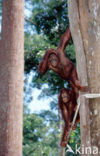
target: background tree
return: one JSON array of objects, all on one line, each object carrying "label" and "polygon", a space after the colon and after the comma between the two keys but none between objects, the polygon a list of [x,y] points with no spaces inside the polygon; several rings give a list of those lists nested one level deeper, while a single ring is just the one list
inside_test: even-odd
[{"label": "background tree", "polygon": [[3,0],[2,15],[2,28],[0,44],[0,155],[3,156],[21,156],[22,154],[22,116],[23,108],[22,110],[23,98],[23,74],[24,68],[23,70],[24,42],[24,0],[7,0]]}]

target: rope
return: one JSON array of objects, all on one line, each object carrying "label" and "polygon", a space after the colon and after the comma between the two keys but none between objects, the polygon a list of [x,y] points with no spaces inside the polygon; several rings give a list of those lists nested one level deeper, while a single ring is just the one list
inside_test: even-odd
[{"label": "rope", "polygon": [[80,104],[80,98],[83,97],[88,98],[86,99],[99,98],[100,96],[100,94],[99,93],[95,94],[91,94],[93,93],[89,94],[84,94],[80,96],[79,95],[77,108],[73,119],[73,120],[69,133],[67,137],[67,141],[69,139],[72,129],[73,125],[74,126],[77,116],[79,110]]}]

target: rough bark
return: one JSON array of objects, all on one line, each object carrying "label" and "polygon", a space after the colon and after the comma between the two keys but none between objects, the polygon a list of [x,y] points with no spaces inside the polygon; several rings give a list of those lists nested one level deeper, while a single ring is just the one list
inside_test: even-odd
[{"label": "rough bark", "polygon": [[23,79],[24,55],[24,0],[3,0],[3,4],[2,25],[1,41],[0,46],[0,156],[21,156],[22,154],[22,123],[23,103]]},{"label": "rough bark", "polygon": [[[73,39],[76,51],[77,64],[79,77],[82,83],[85,84],[88,82],[89,90],[90,93],[100,93],[100,1],[98,0],[70,0],[68,1],[69,5],[69,11],[70,25]],[[95,146],[99,148],[100,151],[100,123],[99,125],[100,117],[100,97],[99,99],[95,99],[89,100],[89,104],[83,100],[81,106],[80,110],[81,120],[81,138],[82,144],[86,147],[90,146],[91,147]]]}]

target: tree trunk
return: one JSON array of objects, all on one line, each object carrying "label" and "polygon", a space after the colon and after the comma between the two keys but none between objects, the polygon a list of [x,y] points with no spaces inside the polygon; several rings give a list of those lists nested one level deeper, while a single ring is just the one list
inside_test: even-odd
[{"label": "tree trunk", "polygon": [[3,4],[2,25],[2,29],[0,47],[0,156],[21,156],[22,154],[22,123],[23,103],[23,74],[24,68],[23,70],[24,60],[24,9],[24,0],[3,0]]},{"label": "tree trunk", "polygon": [[[100,1],[98,0],[69,0],[68,3],[69,7],[69,11],[70,25],[73,39],[76,51],[77,64],[78,68],[78,74],[81,81],[84,85],[88,82],[89,90],[90,93],[100,93]],[[88,102],[83,98],[81,98],[85,101],[81,101],[80,115],[81,117],[81,138],[82,146],[87,147],[92,147],[92,153],[91,156],[96,154],[93,152],[93,147],[96,146],[99,150],[100,152],[100,125],[99,120],[100,122],[100,97],[99,99],[95,99],[89,100],[89,105]],[[87,155],[85,150],[84,156]]]}]

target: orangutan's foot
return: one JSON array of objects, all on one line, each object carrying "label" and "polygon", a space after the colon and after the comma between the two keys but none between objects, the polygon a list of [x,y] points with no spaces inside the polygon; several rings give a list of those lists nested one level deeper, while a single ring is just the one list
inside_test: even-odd
[{"label": "orangutan's foot", "polygon": [[76,122],[72,127],[72,130],[76,130],[77,126]]},{"label": "orangutan's foot", "polygon": [[76,79],[75,84],[80,91],[84,92],[88,92],[89,91],[88,86],[83,86],[81,85],[79,80],[77,80]]},{"label": "orangutan's foot", "polygon": [[62,141],[60,144],[61,147],[66,147],[67,145],[67,141]]},{"label": "orangutan's foot", "polygon": [[73,126],[72,125],[72,121],[70,124],[70,128],[72,126],[72,130],[76,130],[77,126],[76,122]]}]

